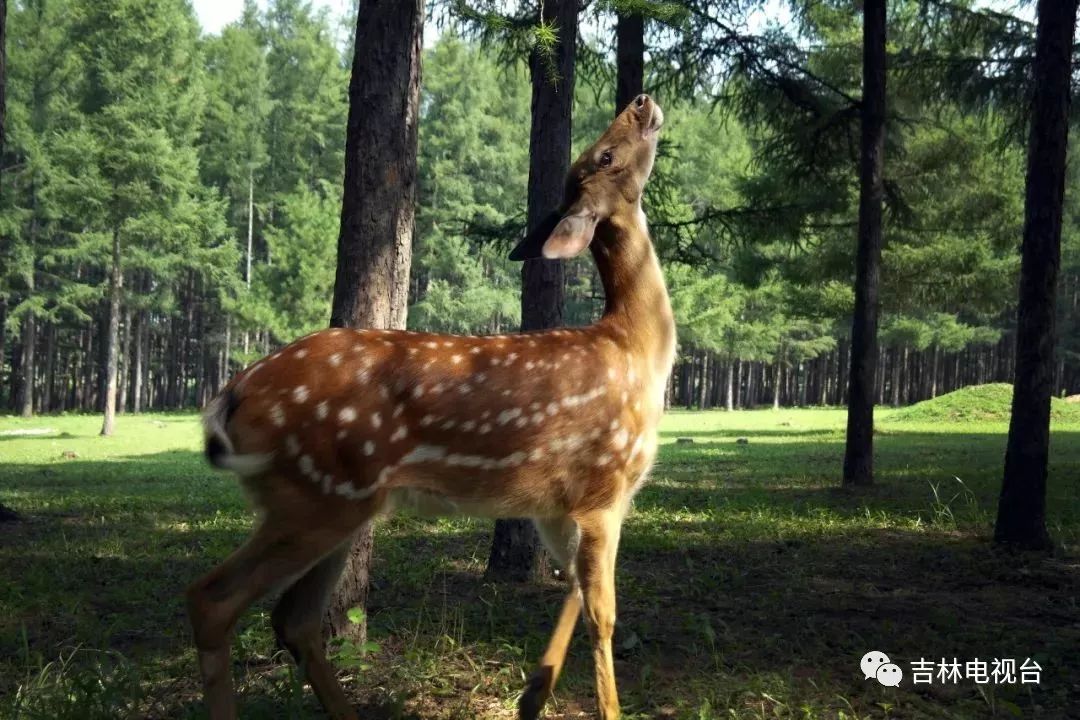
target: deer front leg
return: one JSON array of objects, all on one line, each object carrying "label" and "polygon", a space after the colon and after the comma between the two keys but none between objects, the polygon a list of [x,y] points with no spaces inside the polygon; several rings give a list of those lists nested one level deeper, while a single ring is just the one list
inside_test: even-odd
[{"label": "deer front leg", "polygon": [[583,593],[585,616],[591,639],[596,683],[598,713],[601,720],[618,720],[620,711],[613,665],[612,640],[616,616],[616,605],[614,579],[614,563],[622,515],[610,510],[593,514],[578,521],[581,528],[581,540],[577,560],[578,579]]}]

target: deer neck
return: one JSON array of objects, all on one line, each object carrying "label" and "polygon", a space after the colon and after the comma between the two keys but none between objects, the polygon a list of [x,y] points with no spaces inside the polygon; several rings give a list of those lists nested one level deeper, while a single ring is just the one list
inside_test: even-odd
[{"label": "deer neck", "polygon": [[648,233],[645,216],[638,205],[617,214],[597,228],[597,237],[591,248],[605,291],[605,309],[600,324],[611,328],[630,345],[629,351],[648,360],[657,378],[665,381],[673,363],[675,344],[675,324],[665,281]]}]

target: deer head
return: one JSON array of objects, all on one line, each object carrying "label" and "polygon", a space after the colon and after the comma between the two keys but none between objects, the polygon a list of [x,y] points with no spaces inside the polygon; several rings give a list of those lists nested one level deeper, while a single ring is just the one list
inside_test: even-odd
[{"label": "deer head", "polygon": [[658,134],[664,118],[661,108],[646,94],[637,97],[615,120],[598,140],[581,154],[569,170],[562,207],[552,212],[516,246],[509,256],[513,261],[537,258],[564,259],[576,256],[592,243],[598,225],[617,215],[637,212],[645,185],[651,173],[655,156]]}]

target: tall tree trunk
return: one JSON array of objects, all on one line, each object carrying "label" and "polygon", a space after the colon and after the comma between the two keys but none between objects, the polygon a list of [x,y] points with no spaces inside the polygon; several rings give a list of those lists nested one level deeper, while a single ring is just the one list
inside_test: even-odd
[{"label": "tall tree trunk", "polygon": [[54,322],[46,322],[46,334],[45,353],[46,367],[43,379],[40,407],[42,412],[50,412],[53,408],[54,387],[57,349],[56,350],[57,328]]},{"label": "tall tree trunk", "polygon": [[730,360],[726,365],[726,374],[725,385],[726,389],[725,402],[725,407],[728,412],[734,411],[734,360]]},{"label": "tall tree trunk", "polygon": [[702,351],[702,382],[699,391],[698,407],[703,410],[707,408],[710,387],[708,382],[709,376],[709,353],[706,351]]},{"label": "tall tree trunk", "polygon": [[117,414],[125,413],[128,398],[129,378],[132,366],[130,353],[132,334],[131,330],[132,318],[132,310],[128,302],[124,307],[122,322],[123,326],[120,350],[120,364],[122,368],[118,381]]},{"label": "tall tree trunk", "polygon": [[[7,333],[3,331],[6,325],[8,305],[6,297],[0,297],[0,388],[4,387],[4,369],[7,359],[7,347],[6,345]],[[9,402],[14,398],[8,398]],[[0,4],[4,1],[0,0]]]},{"label": "tall tree trunk", "polygon": [[148,312],[144,310],[139,311],[135,341],[135,354],[132,375],[132,409],[135,414],[143,411],[144,378],[144,366],[146,362],[146,347],[148,340],[146,327]]},{"label": "tall tree trunk", "polygon": [[[338,247],[337,269],[330,325],[336,327],[405,328],[413,236],[416,183],[417,131],[424,9],[421,0],[359,0],[350,88],[343,202]],[[342,579],[328,606],[324,628],[329,635],[348,635],[361,639],[366,638],[366,626],[351,626],[346,615],[351,608],[365,605],[373,545],[371,523],[367,523],[359,532],[348,557]]]},{"label": "tall tree trunk", "polygon": [[250,288],[251,283],[252,265],[254,213],[254,194],[253,169],[249,168],[249,189],[247,211],[247,241],[246,248],[245,281],[247,287]]},{"label": "tall tree trunk", "polygon": [[33,312],[29,312],[24,316],[21,335],[21,352],[19,398],[18,404],[21,416],[25,418],[33,417],[34,408],[34,385],[35,375],[36,320]]},{"label": "tall tree trunk", "polygon": [[780,400],[782,381],[782,362],[778,359],[774,365],[773,378],[773,410],[779,410],[780,406]]},{"label": "tall tree trunk", "polygon": [[854,317],[853,321],[849,400],[843,476],[844,485],[867,485],[873,483],[873,416],[878,324],[878,293],[882,240],[883,179],[886,97],[886,0],[863,0],[863,94],[861,112],[861,140],[860,193]]},{"label": "tall tree trunk", "polygon": [[1024,234],[1019,295],[1014,389],[1003,480],[995,528],[995,541],[1033,549],[1050,548],[1045,516],[1049,442],[1050,405],[1055,344],[1055,307],[1060,251],[1070,98],[1072,47],[1077,11],[1077,0],[1039,0],[1034,68],[1034,93],[1028,153]]},{"label": "tall tree trunk", "polygon": [[[530,57],[531,98],[530,165],[528,188],[527,226],[530,231],[562,203],[565,184],[570,162],[572,106],[574,91],[578,0],[546,0],[542,5],[542,21],[554,24],[558,39],[552,55],[546,58],[536,49]],[[548,561],[532,523],[528,520],[513,519],[496,521],[485,577],[494,580],[522,580],[546,574]],[[521,330],[531,330],[562,326],[565,288],[564,262],[532,259],[524,261],[522,269]]]},{"label": "tall tree trunk", "polygon": [[618,69],[616,83],[615,112],[619,113],[644,91],[644,17],[638,13],[620,13],[617,18],[616,35],[616,60]]},{"label": "tall tree trunk", "polygon": [[120,310],[122,283],[120,231],[115,228],[112,240],[112,261],[110,275],[110,296],[108,322],[105,376],[104,407],[104,417],[101,432],[101,436],[110,436],[114,433],[117,390]]}]

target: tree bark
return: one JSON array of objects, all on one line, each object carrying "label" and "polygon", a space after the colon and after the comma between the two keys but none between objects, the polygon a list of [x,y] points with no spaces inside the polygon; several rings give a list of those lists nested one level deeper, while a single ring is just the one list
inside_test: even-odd
[{"label": "tree bark", "polygon": [[114,433],[117,391],[120,308],[123,277],[121,267],[121,246],[119,229],[114,229],[112,241],[112,261],[110,275],[110,296],[108,322],[105,376],[104,409],[103,425],[100,434],[105,437]]},{"label": "tree bark", "polygon": [[[578,0],[547,0],[542,5],[542,20],[555,25],[558,41],[550,58],[545,58],[535,49],[530,58],[531,97],[530,164],[528,187],[527,227],[531,231],[553,210],[561,205],[570,162],[572,109],[576,50]],[[532,523],[527,520],[512,519],[496,521],[485,577],[491,580],[521,581],[546,575],[548,561]],[[564,262],[533,259],[524,261],[522,268],[521,327],[522,331],[558,327],[562,325],[565,288]]]},{"label": "tree bark", "polygon": [[130,350],[132,337],[131,327],[132,321],[132,310],[129,303],[124,305],[122,337],[120,348],[120,362],[123,369],[119,376],[118,381],[117,413],[122,415],[125,411],[127,404],[130,372],[132,367]]},{"label": "tree bark", "polygon": [[[335,327],[405,328],[414,223],[416,183],[417,132],[424,13],[422,0],[360,0],[358,11],[349,99],[343,204],[338,245],[337,269],[330,324]],[[371,523],[361,528],[351,550],[340,583],[327,609],[323,631],[332,636],[348,635],[362,641],[366,636],[366,625],[351,626],[346,615],[351,608],[366,605],[373,543]]]},{"label": "tree bark", "polygon": [[725,395],[725,407],[728,412],[734,411],[734,360],[729,360],[726,366],[726,375],[725,384],[726,388]]},{"label": "tree bark", "polygon": [[616,55],[617,69],[615,107],[616,115],[629,105],[644,89],[644,17],[638,13],[620,13],[617,18],[616,33]]},{"label": "tree bark", "polygon": [[846,442],[842,481],[845,486],[868,485],[873,482],[873,415],[877,349],[878,315],[878,291],[882,243],[883,179],[886,97],[886,0],[863,0],[863,94],[861,112],[861,148],[858,241]]},{"label": "tree bark", "polygon": [[1028,152],[1024,232],[1019,293],[1014,389],[1002,487],[995,527],[995,542],[1033,549],[1051,548],[1045,517],[1049,446],[1050,405],[1055,344],[1055,307],[1057,278],[1059,267],[1068,131],[1072,45],[1077,13],[1077,0],[1039,0],[1034,67],[1034,91]]},{"label": "tree bark", "polygon": [[32,311],[24,316],[21,334],[21,350],[19,400],[18,404],[21,416],[25,418],[32,417],[34,412],[34,388],[35,372],[36,320]]}]

